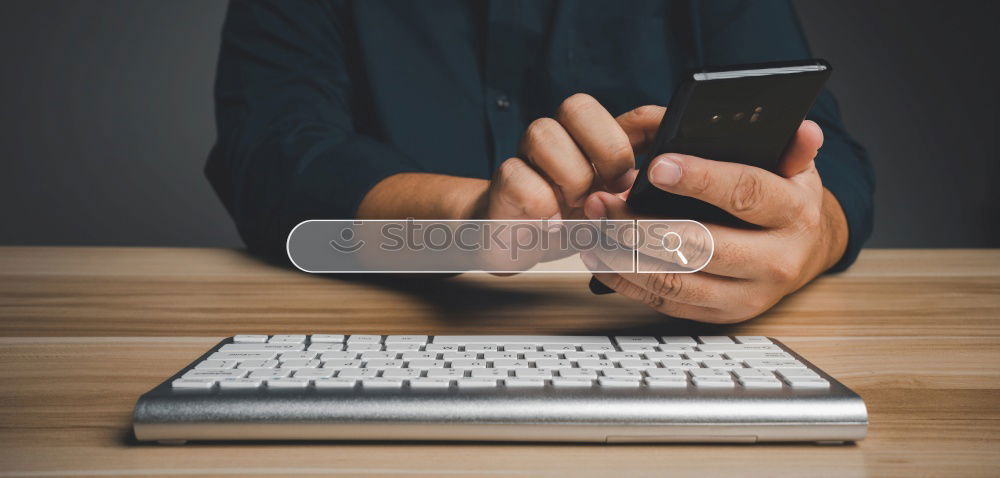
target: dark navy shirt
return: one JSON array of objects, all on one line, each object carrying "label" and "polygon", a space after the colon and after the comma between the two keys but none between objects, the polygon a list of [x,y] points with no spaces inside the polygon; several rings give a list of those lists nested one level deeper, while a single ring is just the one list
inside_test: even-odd
[{"label": "dark navy shirt", "polygon": [[[787,1],[606,1],[485,0],[232,1],[225,21],[215,89],[218,138],[205,170],[251,251],[273,257],[283,256],[286,235],[299,221],[316,218],[352,218],[364,195],[382,179],[400,172],[429,172],[486,179],[503,160],[516,154],[519,138],[532,119],[552,115],[562,100],[579,91],[592,95],[615,116],[645,104],[666,105],[681,77],[695,67],[810,58],[810,53],[793,9]],[[816,160],[824,184],[838,198],[850,227],[848,251],[837,268],[849,266],[871,232],[874,177],[864,150],[846,134],[833,96],[824,91],[809,116],[824,130],[825,142]]]}]

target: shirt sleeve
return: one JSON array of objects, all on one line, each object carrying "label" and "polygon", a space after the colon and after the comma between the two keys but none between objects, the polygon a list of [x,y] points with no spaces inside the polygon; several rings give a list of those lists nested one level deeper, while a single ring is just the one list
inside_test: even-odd
[{"label": "shirt sleeve", "polygon": [[364,116],[364,95],[352,46],[351,27],[346,9],[332,2],[234,1],[229,5],[224,26],[215,89],[217,141],[211,152],[204,172],[234,220],[242,238],[252,252],[283,261],[287,234],[301,220],[321,218],[353,218],[364,195],[381,180],[394,174],[421,170],[407,155],[374,138]]},{"label": "shirt sleeve", "polygon": [[[714,0],[699,3],[696,33],[700,37],[702,61],[705,65],[721,65],[804,59],[812,56],[795,12],[789,1]],[[849,229],[847,249],[841,259],[830,271],[844,270],[853,263],[873,229],[873,199],[875,183],[874,172],[866,151],[847,132],[841,119],[836,100],[828,90],[823,90],[807,117],[818,124],[824,132],[824,143],[816,158],[816,164],[825,187],[836,197],[846,217]]]}]

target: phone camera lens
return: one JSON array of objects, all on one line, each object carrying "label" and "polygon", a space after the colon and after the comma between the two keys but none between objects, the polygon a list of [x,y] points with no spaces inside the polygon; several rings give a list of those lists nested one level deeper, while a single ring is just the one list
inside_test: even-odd
[{"label": "phone camera lens", "polygon": [[750,123],[755,123],[758,121],[760,114],[755,112],[755,113],[752,114],[749,120]]},{"label": "phone camera lens", "polygon": [[738,112],[733,115],[733,120],[736,121],[741,121],[745,116],[746,115],[742,112]]},{"label": "phone camera lens", "polygon": [[761,113],[763,110],[762,106],[758,106],[753,109],[754,113]]},{"label": "phone camera lens", "polygon": [[710,119],[710,123],[715,124],[719,123],[721,120],[721,115],[717,114],[714,114]]}]

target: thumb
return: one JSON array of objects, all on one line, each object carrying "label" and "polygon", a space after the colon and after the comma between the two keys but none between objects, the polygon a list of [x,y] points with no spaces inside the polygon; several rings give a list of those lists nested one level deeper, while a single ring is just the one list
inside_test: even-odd
[{"label": "thumb", "polygon": [[812,121],[806,120],[801,124],[786,151],[779,166],[779,173],[785,177],[792,177],[807,169],[815,157],[824,140],[823,133],[819,125]]}]

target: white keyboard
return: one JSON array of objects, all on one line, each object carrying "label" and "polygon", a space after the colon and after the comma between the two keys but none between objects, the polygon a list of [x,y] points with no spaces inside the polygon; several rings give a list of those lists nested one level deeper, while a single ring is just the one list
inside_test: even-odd
[{"label": "white keyboard", "polygon": [[133,423],[137,439],[174,443],[190,440],[495,440],[512,441],[748,442],[783,441],[843,442],[861,439],[867,431],[867,409],[858,395],[774,339],[757,336],[463,336],[314,334],[310,335],[238,335],[226,340],[137,400]]},{"label": "white keyboard", "polygon": [[340,389],[360,387],[364,389],[411,388],[421,389],[516,388],[628,388],[775,389],[826,389],[830,382],[765,337],[749,337],[553,336],[520,336],[326,335],[238,335],[170,384],[175,389],[210,390],[216,387],[222,390],[273,389]]}]

